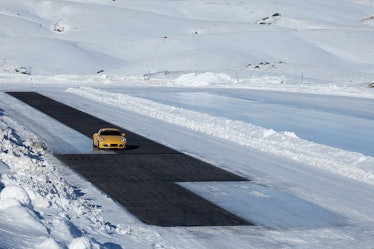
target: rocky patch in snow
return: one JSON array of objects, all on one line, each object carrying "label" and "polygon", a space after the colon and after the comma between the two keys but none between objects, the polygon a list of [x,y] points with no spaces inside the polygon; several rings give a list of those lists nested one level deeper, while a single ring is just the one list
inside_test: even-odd
[{"label": "rocky patch in snow", "polygon": [[257,24],[266,25],[270,25],[275,23],[280,19],[281,15],[280,13],[275,13],[271,16],[263,18],[260,20],[255,23]]},{"label": "rocky patch in snow", "polygon": [[369,16],[369,17],[362,19],[361,22],[362,22],[369,25],[373,26],[374,24],[374,16]]}]

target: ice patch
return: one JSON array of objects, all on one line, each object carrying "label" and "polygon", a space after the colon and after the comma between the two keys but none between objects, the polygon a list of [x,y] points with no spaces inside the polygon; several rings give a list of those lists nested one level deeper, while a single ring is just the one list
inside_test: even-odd
[{"label": "ice patch", "polygon": [[[197,183],[178,183],[182,186],[192,191],[239,216],[251,221],[257,224],[273,228],[323,228],[336,226],[337,224],[342,225],[346,222],[344,218],[330,211],[320,207],[310,202],[289,194],[281,192],[271,188],[258,185],[248,182],[201,182]],[[277,205],[272,204],[277,203]]]}]

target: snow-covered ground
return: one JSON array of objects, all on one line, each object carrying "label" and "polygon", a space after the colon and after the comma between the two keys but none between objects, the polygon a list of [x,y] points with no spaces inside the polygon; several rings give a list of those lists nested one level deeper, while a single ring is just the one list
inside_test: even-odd
[{"label": "snow-covered ground", "polygon": [[[369,88],[374,82],[374,8],[373,0],[285,1],[268,0],[260,1],[183,0],[179,1],[153,0],[72,0],[68,1],[46,0],[1,0],[0,9],[0,248],[344,248],[374,248],[374,88]],[[119,125],[247,178],[250,182],[229,182],[179,183],[184,187],[258,225],[249,227],[180,227],[168,228],[145,225],[92,185],[53,157],[53,153],[92,153],[91,140],[7,95],[5,91],[35,91]]]}]

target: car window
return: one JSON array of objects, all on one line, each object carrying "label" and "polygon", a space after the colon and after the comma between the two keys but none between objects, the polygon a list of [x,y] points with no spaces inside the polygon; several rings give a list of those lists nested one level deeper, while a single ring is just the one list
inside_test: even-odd
[{"label": "car window", "polygon": [[100,135],[109,136],[119,136],[122,134],[118,131],[112,130],[105,130],[106,131],[102,131],[100,134]]}]

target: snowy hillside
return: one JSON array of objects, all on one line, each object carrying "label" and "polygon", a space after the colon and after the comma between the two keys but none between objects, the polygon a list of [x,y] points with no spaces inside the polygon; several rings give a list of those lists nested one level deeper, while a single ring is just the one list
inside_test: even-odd
[{"label": "snowy hillside", "polygon": [[[374,238],[374,5],[373,0],[283,0],[234,0],[16,0],[0,0],[0,248],[311,248],[373,248]],[[143,224],[128,211],[56,159],[52,153],[92,153],[92,143],[90,139],[11,97],[6,91],[35,91],[157,141],[251,180],[247,182],[230,182],[178,183],[184,187],[239,216],[257,224],[250,227],[160,227]]]},{"label": "snowy hillside", "polygon": [[303,74],[304,83],[316,82],[343,85],[364,85],[373,81],[373,10],[373,2],[369,0],[335,1],[281,1],[268,0],[264,1],[167,1],[163,0],[147,1],[56,1],[23,0],[17,1],[1,1],[1,64],[0,71],[4,73],[27,73],[33,75],[91,75],[103,70],[109,79],[115,81],[147,75],[152,78],[174,78],[183,73],[215,72],[229,74],[231,83],[238,81],[250,84],[253,75],[264,74],[278,78],[278,83],[300,83]]}]

